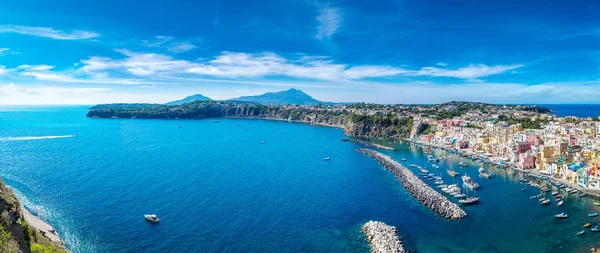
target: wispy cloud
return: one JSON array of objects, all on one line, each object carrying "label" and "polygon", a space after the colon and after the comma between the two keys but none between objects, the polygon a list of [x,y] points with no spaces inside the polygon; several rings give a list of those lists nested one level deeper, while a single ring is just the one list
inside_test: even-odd
[{"label": "wispy cloud", "polygon": [[9,50],[9,48],[0,48],[0,56],[4,56],[4,55],[8,54]]},{"label": "wispy cloud", "polygon": [[0,33],[18,33],[18,34],[35,36],[49,38],[59,40],[82,40],[95,38],[100,36],[100,34],[94,32],[78,30],[74,30],[69,32],[55,29],[47,27],[34,27],[11,25],[0,25]]},{"label": "wispy cloud", "polygon": [[79,65],[72,69],[60,71],[53,71],[53,66],[43,65],[22,65],[15,69],[4,70],[4,72],[16,71],[20,75],[34,77],[39,80],[67,82],[80,82],[139,84],[161,81],[169,81],[170,77],[205,77],[235,79],[242,78],[249,78],[253,79],[276,76],[288,77],[299,80],[344,81],[380,78],[409,77],[450,77],[470,80],[506,72],[524,66],[519,64],[489,66],[481,64],[468,66],[456,69],[449,69],[429,66],[417,69],[384,65],[352,65],[337,63],[328,57],[303,55],[287,58],[277,54],[268,52],[257,54],[234,52],[223,52],[213,58],[192,61],[177,59],[169,55],[153,53],[139,53],[124,49],[115,50],[123,54],[125,58],[92,57],[82,60]]},{"label": "wispy cloud", "polygon": [[319,7],[318,11],[318,15],[316,18],[317,23],[316,32],[315,38],[321,40],[326,39],[330,39],[338,30],[341,26],[343,17],[340,9],[331,7]]},{"label": "wispy cloud", "polygon": [[0,65],[0,76],[5,74],[8,73],[8,72],[5,66]]},{"label": "wispy cloud", "polygon": [[[155,36],[153,40],[142,40],[142,45],[151,48],[163,48],[170,52],[177,53],[181,53],[186,52],[197,47],[189,41],[176,41],[174,37],[170,36]],[[197,38],[193,41],[200,41],[202,40]]]}]

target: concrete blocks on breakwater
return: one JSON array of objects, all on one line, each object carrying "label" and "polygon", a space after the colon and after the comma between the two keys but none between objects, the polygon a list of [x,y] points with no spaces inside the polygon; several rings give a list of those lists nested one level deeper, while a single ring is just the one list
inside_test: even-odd
[{"label": "concrete blocks on breakwater", "polygon": [[371,248],[372,253],[404,253],[405,251],[403,247],[402,242],[395,227],[394,226],[390,226],[382,222],[376,221],[369,221],[362,226],[361,229],[366,236]]},{"label": "concrete blocks on breakwater", "polygon": [[348,142],[352,142],[356,143],[369,147],[385,150],[395,151],[396,149],[394,148],[381,145],[373,143],[363,141],[359,140],[351,139],[347,138],[343,138],[340,140]]},{"label": "concrete blocks on breakwater", "polygon": [[424,205],[439,215],[447,219],[454,220],[461,219],[467,215],[465,211],[461,209],[458,205],[450,201],[444,196],[426,184],[409,170],[390,157],[373,150],[362,148],[356,150],[376,160],[385,168],[393,173],[407,191]]}]

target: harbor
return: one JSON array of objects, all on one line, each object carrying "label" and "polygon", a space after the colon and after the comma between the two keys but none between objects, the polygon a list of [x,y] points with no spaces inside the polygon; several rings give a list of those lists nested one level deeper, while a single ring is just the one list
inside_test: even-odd
[{"label": "harbor", "polygon": [[349,142],[353,142],[365,146],[380,149],[384,150],[395,151],[396,149],[392,147],[387,146],[374,143],[355,139],[345,138],[340,139],[343,141]]},{"label": "harbor", "polygon": [[362,148],[357,150],[357,151],[374,159],[380,163],[383,167],[392,172],[406,190],[416,199],[424,205],[439,215],[447,219],[454,220],[461,219],[467,215],[465,211],[461,209],[458,205],[452,202],[426,184],[405,167],[390,157],[375,151],[368,149]]}]

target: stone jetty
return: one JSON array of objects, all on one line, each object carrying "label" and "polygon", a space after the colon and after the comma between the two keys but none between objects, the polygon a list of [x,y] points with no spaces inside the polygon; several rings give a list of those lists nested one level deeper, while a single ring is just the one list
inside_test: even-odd
[{"label": "stone jetty", "polygon": [[404,253],[405,251],[403,247],[402,242],[395,227],[394,226],[390,226],[382,222],[376,221],[369,221],[362,226],[361,229],[366,236],[371,248],[372,253]]},{"label": "stone jetty", "polygon": [[340,140],[348,142],[352,142],[356,143],[369,147],[385,150],[395,151],[397,149],[390,147],[389,147],[382,145],[377,144],[359,140],[346,138],[343,138]]},{"label": "stone jetty", "polygon": [[454,220],[460,219],[466,216],[466,212],[463,210],[456,204],[450,201],[444,196],[425,183],[408,169],[400,164],[390,157],[373,150],[362,148],[356,150],[378,161],[383,167],[392,172],[401,183],[404,188],[416,199],[439,215],[447,219]]}]

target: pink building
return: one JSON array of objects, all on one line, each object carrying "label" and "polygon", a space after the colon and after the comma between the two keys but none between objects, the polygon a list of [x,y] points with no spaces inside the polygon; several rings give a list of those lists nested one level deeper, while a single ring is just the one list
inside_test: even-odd
[{"label": "pink building", "polygon": [[444,127],[459,126],[461,122],[460,120],[442,120],[442,123]]},{"label": "pink building", "polygon": [[538,146],[542,144],[540,139],[539,136],[533,135],[527,135],[526,137],[526,141],[530,143],[534,146]]},{"label": "pink building", "polygon": [[523,169],[533,169],[535,166],[535,156],[531,155],[533,154],[526,153],[528,154],[523,153],[519,155],[519,162],[520,162]]},{"label": "pink building", "polygon": [[531,143],[529,142],[517,142],[517,153],[521,154],[531,149]]}]

